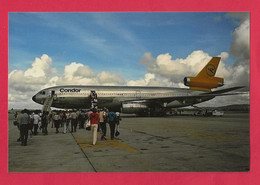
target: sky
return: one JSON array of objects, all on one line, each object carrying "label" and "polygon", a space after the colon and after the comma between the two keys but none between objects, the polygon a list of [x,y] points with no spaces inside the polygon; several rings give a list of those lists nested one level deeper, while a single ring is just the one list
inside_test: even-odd
[{"label": "sky", "polygon": [[[225,78],[224,88],[236,86],[246,86],[245,91],[249,90],[250,58],[250,24],[249,13],[243,12],[158,12],[151,13],[146,12],[127,12],[115,13],[95,12],[91,13],[84,12],[80,13],[9,13],[9,35],[8,102],[9,108],[42,108],[39,104],[34,103],[30,98],[41,89],[57,85],[117,85],[160,86],[188,88],[183,85],[183,77],[196,75],[213,56],[221,56],[221,61],[216,76]],[[218,97],[201,105],[221,105],[249,103],[249,94],[225,97]]]}]

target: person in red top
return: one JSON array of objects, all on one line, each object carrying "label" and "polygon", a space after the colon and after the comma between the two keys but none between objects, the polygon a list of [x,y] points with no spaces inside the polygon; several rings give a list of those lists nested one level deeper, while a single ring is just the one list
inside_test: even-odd
[{"label": "person in red top", "polygon": [[95,145],[97,140],[97,132],[99,121],[99,114],[98,114],[96,109],[94,107],[93,111],[89,116],[90,121],[91,125],[91,128],[93,140],[93,145]]}]

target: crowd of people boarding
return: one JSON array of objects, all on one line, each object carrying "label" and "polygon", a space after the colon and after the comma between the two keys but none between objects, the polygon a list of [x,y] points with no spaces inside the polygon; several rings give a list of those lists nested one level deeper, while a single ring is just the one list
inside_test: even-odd
[{"label": "crowd of people boarding", "polygon": [[107,124],[109,125],[110,131],[110,139],[112,140],[119,135],[120,113],[111,111],[104,107],[104,109],[93,108],[89,111],[71,110],[72,111],[64,110],[54,110],[50,112],[44,111],[45,112],[37,111],[30,111],[25,109],[20,112],[15,113],[14,125],[17,126],[20,132],[19,138],[17,140],[23,146],[27,145],[28,136],[35,136],[41,133],[45,136],[49,134],[48,133],[49,127],[55,128],[55,134],[61,133],[65,134],[69,132],[72,133],[77,131],[77,129],[82,129],[91,130],[92,136],[92,144],[95,145],[97,141],[97,133],[100,132],[101,140],[107,140]]}]

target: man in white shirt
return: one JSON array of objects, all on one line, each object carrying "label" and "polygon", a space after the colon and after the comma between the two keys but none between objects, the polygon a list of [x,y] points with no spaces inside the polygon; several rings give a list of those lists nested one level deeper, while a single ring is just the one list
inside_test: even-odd
[{"label": "man in white shirt", "polygon": [[34,132],[33,130],[34,135],[37,135],[38,133],[38,126],[40,118],[41,117],[37,114],[33,114],[33,120]]},{"label": "man in white shirt", "polygon": [[76,132],[77,122],[77,115],[75,111],[73,111],[70,116],[71,116],[71,133],[74,132]]},{"label": "man in white shirt", "polygon": [[22,146],[26,146],[27,145],[28,133],[28,128],[30,120],[30,118],[28,114],[28,110],[25,109],[21,111],[20,120],[19,126],[20,126],[21,143]]}]

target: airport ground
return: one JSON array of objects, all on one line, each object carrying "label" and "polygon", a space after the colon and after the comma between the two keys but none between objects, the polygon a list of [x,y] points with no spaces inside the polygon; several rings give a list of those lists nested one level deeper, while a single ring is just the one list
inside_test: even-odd
[{"label": "airport ground", "polygon": [[[249,127],[249,113],[227,113],[222,117],[205,117],[183,116],[153,117],[123,117],[120,126],[120,135],[114,140],[101,141],[99,136],[96,146],[91,145],[91,132],[84,129],[78,129],[76,133],[69,133],[65,134],[61,133],[56,134],[54,128],[48,127],[49,135],[45,136],[41,133],[36,136],[29,137],[27,146],[21,146],[17,140],[19,133],[17,128],[12,123],[12,115],[9,115],[9,126],[8,161],[9,172],[247,172],[250,168]],[[109,136],[109,126],[107,136]]]}]

